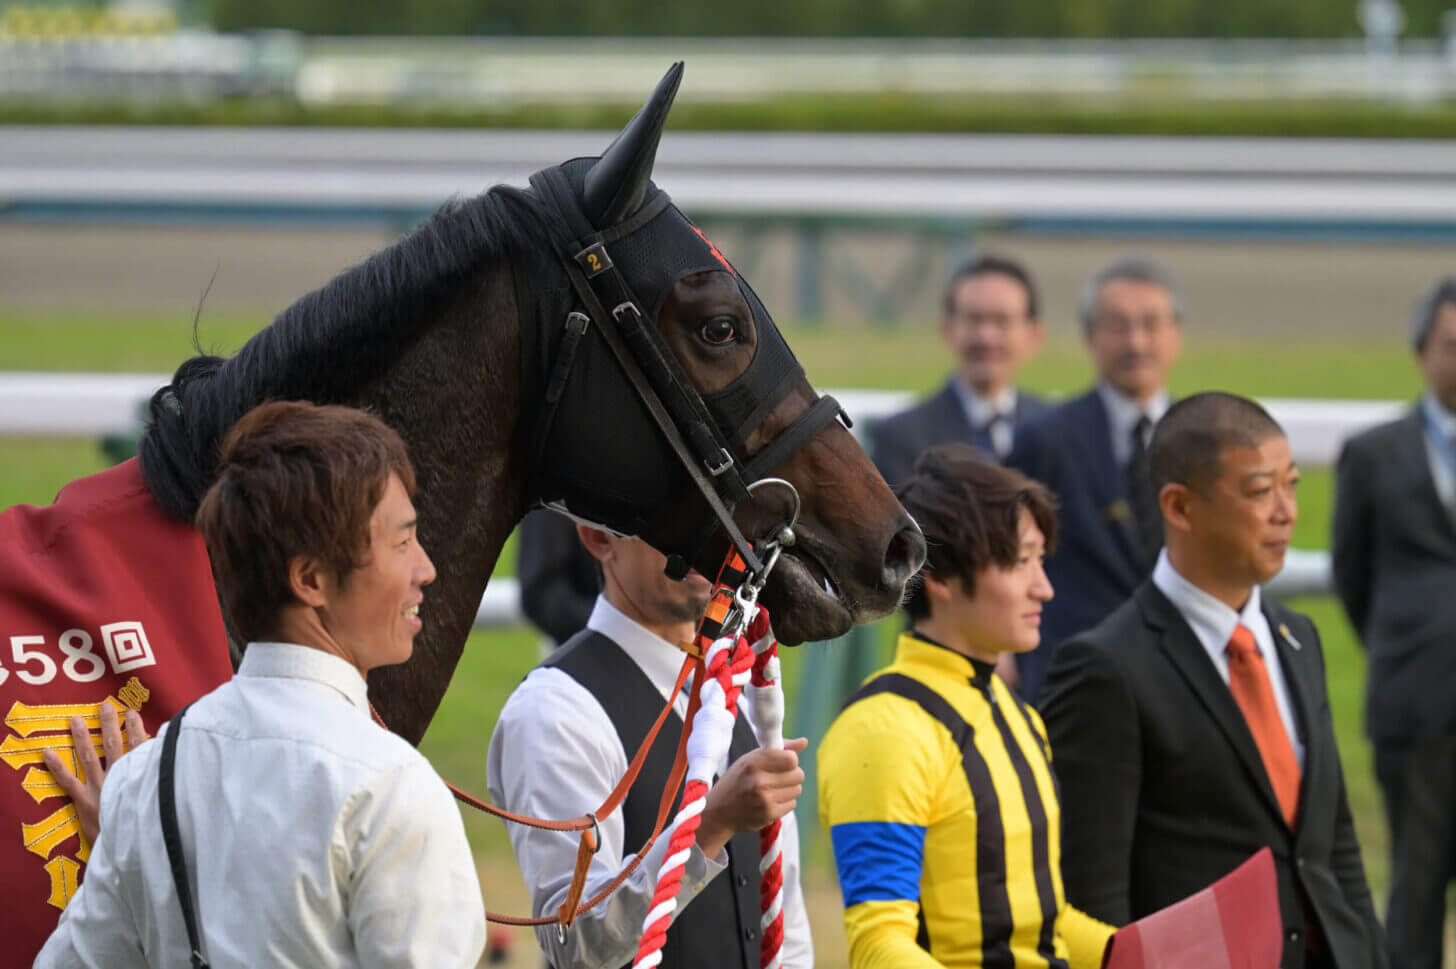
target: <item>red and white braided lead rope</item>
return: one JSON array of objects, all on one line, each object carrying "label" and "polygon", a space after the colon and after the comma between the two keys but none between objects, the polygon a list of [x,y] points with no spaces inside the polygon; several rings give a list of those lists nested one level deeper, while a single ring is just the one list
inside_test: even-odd
[{"label": "red and white braided lead rope", "polygon": [[715,639],[704,658],[706,673],[700,692],[701,704],[688,728],[686,781],[681,808],[674,819],[667,853],[657,873],[657,884],[644,924],[633,969],[655,969],[662,961],[662,948],[676,908],[685,866],[695,842],[711,781],[725,766],[731,743],[739,695],[750,680],[755,655],[742,636]]},{"label": "red and white braided lead rope", "polygon": [[[751,671],[750,692],[753,726],[762,746],[768,749],[784,748],[783,728],[785,707],[777,645],[771,631],[766,610],[760,609],[748,629],[755,656]],[[761,948],[760,969],[780,969],[784,930],[783,923],[782,820],[776,820],[760,831],[760,874]]]}]

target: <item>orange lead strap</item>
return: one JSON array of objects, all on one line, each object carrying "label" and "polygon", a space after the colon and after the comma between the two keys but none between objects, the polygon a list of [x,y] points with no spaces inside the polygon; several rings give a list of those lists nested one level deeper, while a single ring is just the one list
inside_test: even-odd
[{"label": "orange lead strap", "polygon": [[701,704],[685,726],[688,756],[688,774],[681,807],[673,823],[668,851],[660,867],[633,965],[634,969],[654,969],[661,963],[666,936],[676,910],[685,867],[695,840],[711,781],[728,755],[740,692],[750,681],[756,656],[741,634],[757,611],[755,601],[761,577],[750,577],[736,553],[730,552],[725,560],[694,643],[704,651],[705,674],[699,695]]}]

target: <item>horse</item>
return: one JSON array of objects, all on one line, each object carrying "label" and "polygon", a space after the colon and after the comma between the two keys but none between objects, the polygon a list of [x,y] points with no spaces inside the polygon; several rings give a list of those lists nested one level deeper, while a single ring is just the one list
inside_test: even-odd
[{"label": "horse", "polygon": [[[798,502],[797,522],[762,595],[783,644],[829,639],[892,612],[925,557],[924,539],[849,431],[837,404],[816,394],[752,290],[711,242],[650,181],[656,150],[683,71],[676,63],[641,110],[598,158],[576,159],[534,175],[529,189],[498,185],[475,197],[448,202],[410,234],[293,304],[228,359],[203,354],[185,361],[152,400],[139,454],[147,485],[163,510],[189,522],[214,475],[220,438],[242,414],[267,399],[300,399],[365,407],[399,430],[408,445],[420,486],[418,535],[439,567],[420,612],[426,623],[408,663],[370,673],[370,698],[391,729],[417,744],[447,689],[501,548],[525,511],[545,504],[623,534],[635,535],[710,576],[731,544],[750,556],[764,547],[742,536],[772,534],[788,516],[789,497]],[[635,313],[646,324],[624,356],[617,324]],[[771,473],[782,486],[754,488]]]}]

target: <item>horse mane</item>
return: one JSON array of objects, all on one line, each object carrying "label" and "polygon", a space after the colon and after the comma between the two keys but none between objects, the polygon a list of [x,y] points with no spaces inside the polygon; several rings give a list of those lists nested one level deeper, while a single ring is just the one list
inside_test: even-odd
[{"label": "horse mane", "polygon": [[138,452],[144,476],[156,500],[169,514],[190,522],[215,475],[221,439],[241,415],[266,400],[300,398],[323,404],[347,401],[378,377],[462,296],[461,284],[488,261],[514,258],[524,251],[549,247],[534,197],[519,189],[499,185],[477,197],[447,202],[411,233],[298,300],[228,359],[202,354],[182,362],[169,384],[152,395]]}]

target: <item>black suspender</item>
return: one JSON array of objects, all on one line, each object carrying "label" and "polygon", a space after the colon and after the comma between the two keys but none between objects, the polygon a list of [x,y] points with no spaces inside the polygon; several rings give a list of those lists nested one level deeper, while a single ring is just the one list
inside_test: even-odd
[{"label": "black suspender", "polygon": [[175,771],[176,749],[183,718],[191,704],[187,704],[172,718],[163,742],[159,775],[159,810],[164,841],[189,941],[191,965],[194,969],[209,969],[209,964],[200,951],[200,942],[177,818],[175,790]]}]

